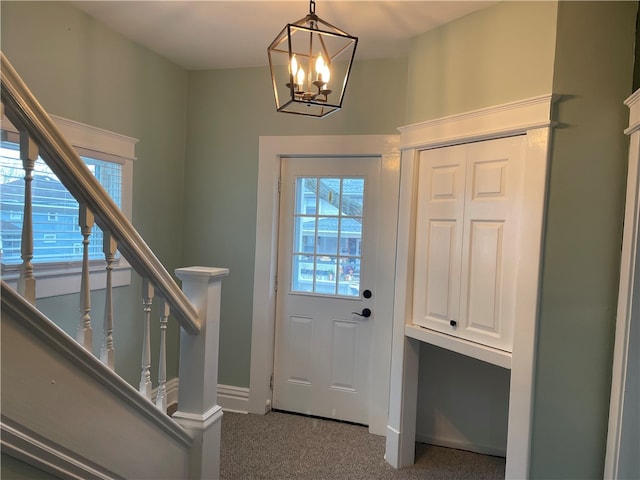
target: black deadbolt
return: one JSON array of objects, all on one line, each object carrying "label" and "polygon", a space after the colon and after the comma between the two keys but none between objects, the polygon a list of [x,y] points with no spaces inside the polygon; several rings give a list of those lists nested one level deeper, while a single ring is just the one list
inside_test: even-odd
[{"label": "black deadbolt", "polygon": [[369,290],[367,289],[363,291],[363,297],[367,299],[371,298],[372,296],[372,292]]}]

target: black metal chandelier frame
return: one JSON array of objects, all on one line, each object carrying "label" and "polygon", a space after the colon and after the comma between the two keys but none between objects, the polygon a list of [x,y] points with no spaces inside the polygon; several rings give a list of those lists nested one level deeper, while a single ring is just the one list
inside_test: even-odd
[{"label": "black metal chandelier frame", "polygon": [[[339,110],[342,105],[357,45],[358,39],[318,17],[315,12],[315,1],[311,0],[308,15],[298,21],[287,24],[268,47],[269,63],[277,111],[319,117],[324,117]],[[329,82],[333,78],[333,85],[338,85],[339,89],[330,88]],[[336,79],[337,73],[341,73],[340,78]]]}]

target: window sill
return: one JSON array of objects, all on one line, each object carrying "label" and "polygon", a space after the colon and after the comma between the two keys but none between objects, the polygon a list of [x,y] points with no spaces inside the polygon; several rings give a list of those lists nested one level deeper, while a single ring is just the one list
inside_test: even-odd
[{"label": "window sill", "polygon": [[[63,268],[48,268],[38,272],[36,264],[34,275],[36,279],[36,299],[79,293],[81,284],[81,265]],[[119,264],[114,266],[112,273],[112,284],[113,288],[129,285],[131,281],[131,266],[121,258]],[[103,265],[101,266],[90,266],[90,290],[106,289],[106,271]],[[18,273],[13,272],[8,274],[3,275],[2,279],[11,287],[17,289]]]}]

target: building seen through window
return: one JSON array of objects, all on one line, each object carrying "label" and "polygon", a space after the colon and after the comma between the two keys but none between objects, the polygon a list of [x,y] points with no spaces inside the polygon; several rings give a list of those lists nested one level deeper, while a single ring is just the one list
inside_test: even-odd
[{"label": "building seen through window", "polygon": [[[62,184],[41,158],[35,164],[32,185],[32,208],[34,253],[33,264],[82,261],[82,237],[78,223],[78,203]],[[24,204],[25,173],[17,144],[3,140],[0,150],[0,212],[1,226],[0,230],[2,263],[3,268],[21,264],[21,238]],[[90,170],[117,204],[121,208],[122,164],[85,157],[81,157]],[[102,248],[102,231],[95,225],[90,238],[89,251],[90,259],[104,259]]]}]

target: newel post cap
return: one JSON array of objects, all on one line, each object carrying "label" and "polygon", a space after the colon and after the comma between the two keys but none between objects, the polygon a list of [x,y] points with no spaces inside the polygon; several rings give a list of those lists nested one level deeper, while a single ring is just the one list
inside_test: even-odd
[{"label": "newel post cap", "polygon": [[183,281],[188,279],[192,280],[198,278],[221,278],[229,274],[229,268],[197,266],[193,266],[191,267],[184,267],[176,269],[175,273],[178,278]]}]

